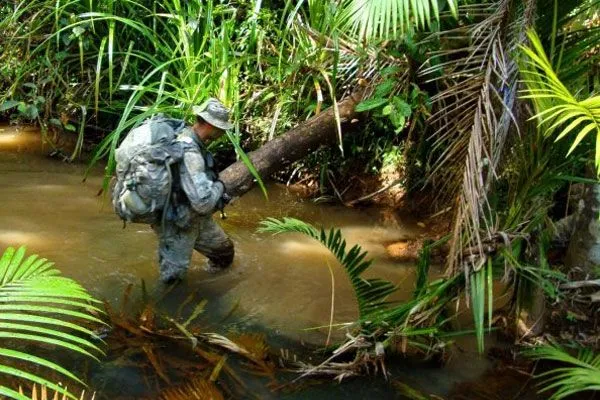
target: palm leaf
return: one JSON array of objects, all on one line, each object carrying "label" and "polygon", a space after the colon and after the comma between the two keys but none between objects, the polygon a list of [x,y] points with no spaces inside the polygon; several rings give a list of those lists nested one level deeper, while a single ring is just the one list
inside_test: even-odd
[{"label": "palm leaf", "polygon": [[[483,217],[491,213],[486,195],[497,176],[497,169],[514,119],[513,110],[516,98],[517,76],[517,65],[510,57],[511,52],[525,39],[523,27],[531,24],[533,3],[529,0],[521,11],[522,17],[510,25],[506,22],[511,20],[511,1],[502,0],[490,4],[465,6],[460,8],[460,15],[469,14],[483,16],[482,20],[466,28],[459,28],[435,35],[452,37],[458,43],[463,43],[463,47],[449,49],[436,53],[422,71],[423,76],[443,87],[441,92],[432,98],[436,109],[429,122],[435,129],[433,140],[437,155],[430,179],[443,185],[449,201],[459,195],[449,265],[456,273],[467,257],[462,252],[462,247],[477,247],[482,254],[482,236],[490,237],[495,233],[492,224]],[[475,256],[468,264],[477,271],[483,263]],[[507,38],[504,31],[512,32]]]},{"label": "palm leaf", "polygon": [[367,255],[357,244],[346,251],[347,244],[339,229],[332,228],[327,233],[323,228],[319,230],[311,225],[298,219],[285,217],[281,220],[269,218],[261,222],[258,232],[267,232],[275,234],[295,232],[300,233],[320,242],[333,254],[343,267],[350,281],[358,302],[360,320],[364,320],[370,315],[380,310],[382,306],[386,304],[386,298],[396,290],[395,286],[390,282],[379,279],[365,279],[360,276],[372,265],[372,260],[366,259]]},{"label": "palm leaf", "polygon": [[[18,350],[10,347],[22,342],[44,343],[81,354],[94,359],[103,352],[92,340],[101,341],[92,331],[68,320],[76,319],[96,323],[104,323],[91,313],[99,314],[103,313],[95,304],[99,303],[78,283],[68,278],[60,276],[59,271],[53,268],[53,263],[34,255],[25,258],[26,248],[20,247],[19,249],[7,248],[0,259],[0,338],[4,338],[4,347],[0,347],[0,375],[18,377],[49,388],[70,398],[77,398],[64,388],[57,385],[40,376],[6,364],[8,360],[17,360],[45,368],[82,384],[81,380],[71,372],[50,360]],[[11,398],[23,398],[8,388],[0,384],[0,393]]]},{"label": "palm leaf", "polygon": [[[342,4],[342,18],[345,28],[361,40],[374,38],[381,39],[396,38],[415,27],[422,29],[430,26],[433,20],[439,21],[440,12],[437,0],[344,0]],[[453,15],[457,13],[457,0],[446,0]]]},{"label": "palm leaf", "polygon": [[600,0],[538,0],[537,5],[538,14],[535,28],[548,52],[548,57],[554,67],[557,74],[564,83],[580,85],[587,74],[592,73],[594,64],[600,59],[600,55],[597,51],[593,51],[600,41],[600,27],[586,26],[586,20],[591,21],[600,4]]},{"label": "palm leaf", "polygon": [[567,365],[538,375],[535,377],[545,379],[539,384],[543,386],[540,392],[554,391],[549,398],[552,400],[559,400],[584,391],[600,391],[600,354],[595,354],[589,349],[581,348],[576,356],[572,356],[564,349],[556,345],[543,345],[527,351],[523,354],[537,360],[548,360],[562,363]]},{"label": "palm leaf", "polygon": [[527,57],[522,69],[523,81],[526,86],[522,97],[531,99],[536,109],[536,114],[533,118],[537,119],[540,127],[545,127],[545,135],[556,135],[557,141],[571,135],[572,143],[569,154],[591,133],[596,135],[596,147],[595,164],[600,174],[600,96],[592,96],[579,101],[560,80],[546,54],[539,37],[534,31],[529,31],[528,35],[531,43],[531,47],[521,46],[522,50]]},{"label": "palm leaf", "polygon": [[441,38],[450,37],[448,49],[435,53],[422,71],[425,77],[441,86],[441,92],[432,98],[436,109],[429,122],[435,129],[434,138],[434,148],[437,154],[430,180],[441,183],[445,190],[440,191],[451,195],[445,201],[454,201],[458,197],[448,264],[450,274],[464,273],[467,278],[465,283],[471,295],[479,347],[483,348],[485,286],[491,275],[480,271],[488,260],[484,245],[485,241],[498,235],[499,229],[488,196],[499,176],[499,168],[510,133],[519,133],[514,110],[517,101],[518,65],[512,56],[520,45],[526,40],[525,29],[533,24],[535,1],[517,2],[502,0],[486,4],[462,6],[459,10],[461,17],[468,14],[476,16],[476,22],[469,26],[456,28],[435,36]]}]

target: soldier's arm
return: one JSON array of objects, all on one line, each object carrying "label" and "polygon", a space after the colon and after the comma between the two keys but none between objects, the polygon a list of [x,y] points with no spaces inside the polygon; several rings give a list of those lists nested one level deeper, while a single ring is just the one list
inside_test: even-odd
[{"label": "soldier's arm", "polygon": [[205,172],[206,168],[204,160],[202,156],[199,152],[189,151],[184,154],[183,162],[180,169],[181,185],[189,200],[193,209],[198,213],[202,215],[211,215],[215,210],[216,204],[222,196],[224,191],[224,185],[219,181],[214,182],[210,180]]}]

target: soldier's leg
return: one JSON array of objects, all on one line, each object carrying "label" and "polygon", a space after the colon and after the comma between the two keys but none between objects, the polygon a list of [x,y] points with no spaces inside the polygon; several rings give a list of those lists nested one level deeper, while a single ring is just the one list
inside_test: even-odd
[{"label": "soldier's leg", "polygon": [[202,219],[199,225],[198,237],[195,243],[194,248],[209,259],[209,263],[206,269],[210,272],[214,272],[226,268],[230,266],[234,257],[234,245],[232,241],[219,225],[210,217]]},{"label": "soldier's leg", "polygon": [[192,224],[188,228],[184,229],[170,223],[163,224],[158,223],[152,227],[157,234],[159,243],[158,250],[160,273],[160,280],[165,283],[170,283],[183,278],[189,266],[194,246],[198,233],[198,228],[197,224]]}]

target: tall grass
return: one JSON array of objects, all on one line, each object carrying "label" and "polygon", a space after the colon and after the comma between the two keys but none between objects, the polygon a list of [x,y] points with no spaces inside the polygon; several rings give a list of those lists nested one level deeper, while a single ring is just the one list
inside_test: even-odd
[{"label": "tall grass", "polygon": [[257,14],[243,15],[248,10],[217,1],[189,1],[171,0],[162,2],[129,0],[125,1],[103,0],[93,2],[82,0],[36,0],[32,2],[17,2],[12,10],[6,9],[0,24],[9,35],[2,45],[7,59],[21,58],[22,64],[9,70],[14,79],[0,83],[8,86],[0,101],[4,111],[13,108],[22,111],[32,103],[24,88],[35,88],[46,105],[45,110],[19,114],[28,119],[36,119],[44,129],[74,130],[72,122],[80,125],[78,144],[73,158],[79,154],[86,125],[95,125],[107,133],[92,155],[92,164],[103,158],[108,158],[107,180],[114,170],[114,151],[122,135],[152,114],[163,113],[186,119],[190,118],[191,107],[213,95],[234,109],[237,125],[234,136],[229,136],[234,142],[236,151],[248,162],[238,144],[243,96],[240,75],[243,67],[249,68],[256,57],[249,42],[256,43],[256,37],[240,35],[238,21],[245,18],[251,20],[246,24],[257,25]]},{"label": "tall grass", "polygon": [[[113,0],[35,0],[29,3],[23,0],[4,10],[0,25],[7,33],[0,62],[19,59],[20,63],[7,71],[11,78],[0,82],[6,89],[0,97],[0,112],[15,108],[23,118],[38,121],[44,130],[76,130],[75,125],[94,126],[104,133],[92,156],[92,163],[108,158],[107,180],[114,168],[114,151],[124,133],[155,113],[166,113],[178,118],[189,118],[191,107],[211,96],[217,97],[233,109],[237,128],[229,137],[240,157],[248,163],[241,149],[241,136],[248,132],[258,136],[258,140],[269,140],[292,125],[330,105],[337,107],[339,76],[355,77],[359,69],[358,54],[351,46],[339,44],[334,1],[312,1],[305,5],[301,2],[292,10],[266,10],[260,1],[246,2],[211,0],[168,0],[161,2],[142,0],[117,1]],[[78,157],[86,130],[81,127],[77,147],[71,158]],[[282,27],[277,24],[279,18],[288,21]],[[338,117],[338,131],[341,143],[341,125]]]},{"label": "tall grass", "polygon": [[[1,8],[0,25],[6,36],[0,42],[0,64],[7,79],[1,79],[0,110],[18,109],[20,117],[38,121],[45,130],[76,130],[75,125],[94,126],[104,134],[110,132],[96,150],[93,161],[108,157],[111,172],[112,153],[123,133],[153,113],[162,112],[186,119],[192,106],[211,96],[217,97],[234,109],[237,125],[235,136],[251,134],[254,141],[269,140],[298,122],[330,106],[336,108],[338,100],[352,90],[357,78],[375,78],[381,63],[379,51],[358,40],[358,35],[342,23],[351,4],[331,0],[287,1],[280,7],[265,7],[262,1],[210,0],[167,0],[159,2],[147,0],[32,0],[19,0]],[[418,14],[419,21],[436,19],[438,10],[429,10],[426,15]],[[341,121],[337,118],[341,152]]]}]

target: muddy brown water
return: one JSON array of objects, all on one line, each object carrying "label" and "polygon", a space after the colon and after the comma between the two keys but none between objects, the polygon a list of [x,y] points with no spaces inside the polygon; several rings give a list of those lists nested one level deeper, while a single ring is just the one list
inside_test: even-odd
[{"label": "muddy brown water", "polygon": [[[216,322],[233,312],[233,321],[241,330],[245,326],[259,327],[272,336],[299,343],[325,344],[327,329],[321,327],[329,324],[332,298],[332,283],[328,265],[334,271],[334,324],[350,322],[357,316],[355,299],[343,271],[326,249],[301,235],[291,234],[275,236],[256,232],[259,222],[268,217],[296,217],[319,226],[339,227],[350,244],[359,243],[375,261],[368,275],[388,279],[399,287],[397,299],[408,298],[413,289],[414,265],[394,262],[386,256],[385,243],[415,236],[420,230],[415,221],[392,218],[384,211],[373,209],[364,211],[304,201],[279,186],[270,185],[268,202],[257,189],[249,193],[227,208],[228,219],[220,222],[236,244],[235,262],[228,272],[212,275],[203,271],[204,257],[196,253],[186,279],[164,301],[174,309],[192,290],[208,301],[207,320]],[[46,156],[50,149],[41,144],[39,131],[0,125],[0,251],[9,246],[27,245],[28,250],[52,260],[64,274],[81,282],[92,294],[117,305],[127,285],[145,281],[151,294],[159,292],[155,235],[148,226],[133,224],[125,228],[113,212],[107,199],[96,195],[101,185],[102,167],[94,168],[86,182],[81,182],[86,165],[64,163]],[[431,393],[443,395],[457,382],[476,378],[489,366],[488,360],[477,355],[471,338],[462,338],[460,357],[453,357],[444,369],[399,366],[397,371],[406,383],[411,383]],[[365,390],[380,397],[391,393],[382,381],[369,379],[340,386],[334,386],[289,398],[364,398]],[[344,329],[336,329],[333,333],[335,338],[343,338]]]}]

